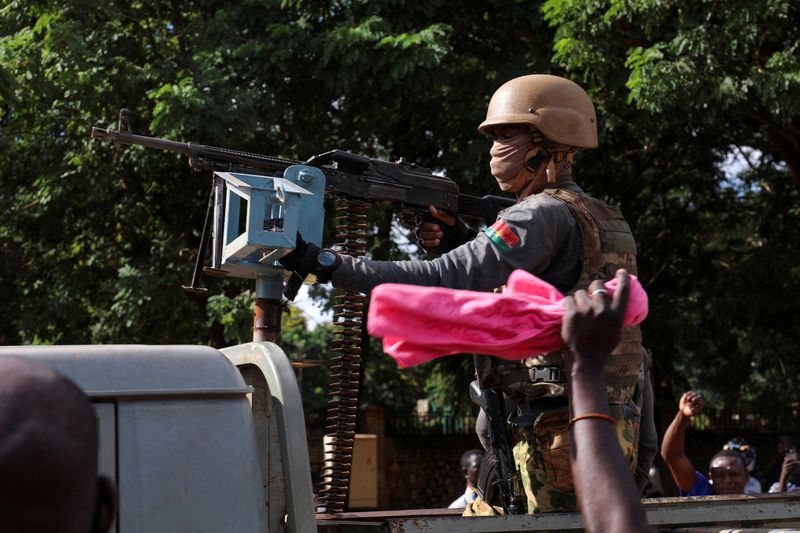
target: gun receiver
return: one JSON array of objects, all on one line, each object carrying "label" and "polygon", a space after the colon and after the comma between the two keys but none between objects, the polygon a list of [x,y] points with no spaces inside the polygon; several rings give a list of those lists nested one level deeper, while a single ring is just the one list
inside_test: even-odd
[{"label": "gun receiver", "polygon": [[435,175],[429,170],[414,164],[402,161],[395,163],[374,159],[340,150],[333,150],[310,158],[307,162],[224,148],[209,146],[191,142],[181,142],[138,135],[128,132],[93,127],[90,138],[169,151],[186,155],[193,170],[252,172],[254,170],[272,173],[281,172],[293,165],[304,164],[320,168],[325,173],[328,189],[354,199],[370,202],[383,201],[398,205],[403,209],[424,213],[430,205],[459,215],[481,219],[488,224],[496,220],[499,211],[513,204],[513,200],[497,196],[476,197],[459,193],[458,186],[450,178]]},{"label": "gun receiver", "polygon": [[[483,382],[473,381],[470,385],[470,398],[481,407],[487,419],[492,455],[488,461],[496,461],[496,469],[493,473],[489,465],[481,465],[478,490],[482,497],[491,504],[494,499],[494,490],[498,492],[499,501],[507,514],[524,514],[527,509],[524,490],[522,487],[521,476],[515,463],[507,425],[503,392],[492,388],[484,378]],[[474,354],[473,358],[479,377],[482,375],[481,368],[487,365],[494,365],[494,359],[490,356]],[[485,479],[482,475],[485,469],[488,474],[492,479]],[[487,462],[487,455],[483,459]]]}]

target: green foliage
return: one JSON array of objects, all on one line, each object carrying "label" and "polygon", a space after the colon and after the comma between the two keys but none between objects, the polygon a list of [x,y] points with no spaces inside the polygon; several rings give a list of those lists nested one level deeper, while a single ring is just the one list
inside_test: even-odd
[{"label": "green foliage", "polygon": [[362,359],[363,363],[363,375],[361,387],[361,401],[369,401],[386,406],[390,414],[399,415],[406,415],[412,412],[417,399],[426,397],[422,384],[424,370],[417,368],[399,370],[395,362],[390,358],[382,353],[379,339],[369,339],[368,348]]},{"label": "green foliage", "polygon": [[[328,347],[332,336],[333,326],[329,323],[320,325],[310,331],[306,326],[305,317],[299,309],[290,306],[283,317],[281,347],[291,360],[325,361],[329,358]],[[329,398],[328,392],[329,370],[327,366],[323,365],[300,369],[297,373],[303,399],[303,406],[306,423],[310,425],[323,426]]]},{"label": "green foliage", "polygon": [[799,400],[800,363],[791,355],[800,349],[790,333],[800,326],[792,303],[800,294],[797,273],[798,228],[800,117],[798,106],[798,6],[789,0],[680,2],[569,2],[550,0],[543,5],[546,18],[556,29],[554,59],[590,89],[605,125],[601,148],[582,161],[592,174],[582,181],[591,190],[621,203],[640,243],[640,275],[651,297],[651,315],[645,325],[645,343],[653,348],[658,375],[671,379],[678,388],[696,387],[706,391],[718,405],[740,406],[745,403],[769,405],[778,393],[784,403]]},{"label": "green foliage", "polygon": [[[209,280],[209,300],[187,299],[178,287],[188,280],[202,221],[208,178],[192,174],[178,156],[92,142],[87,138],[92,125],[114,125],[118,108],[128,107],[134,132],[302,158],[336,147],[388,157],[400,156],[459,175],[466,190],[489,192],[491,182],[469,183],[486,164],[485,143],[473,133],[488,95],[498,81],[546,65],[519,59],[530,49],[546,50],[547,32],[526,2],[472,2],[455,12],[448,3],[294,2],[153,3],[113,1],[99,4],[78,0],[45,3],[19,0],[0,10],[0,209],[3,215],[0,224],[0,292],[7,311],[0,327],[2,343],[75,343],[108,342],[229,344],[249,339],[252,293],[244,282]],[[324,355],[324,328],[311,335],[288,319],[283,332],[287,352]],[[377,210],[371,215],[378,229],[373,252],[376,257],[399,257],[399,249],[387,239],[392,222],[388,210]],[[393,365],[378,351],[371,356],[384,364],[383,384],[399,376]],[[404,403],[422,393],[415,378],[408,378]],[[311,382],[324,373],[306,369],[303,383]],[[391,403],[393,395],[375,393]]]},{"label": "green foliage", "polygon": [[252,340],[252,334],[253,310],[255,302],[255,293],[251,290],[245,290],[234,296],[228,296],[224,294],[213,295],[208,298],[206,327],[211,328],[216,324],[222,327],[222,336],[226,345],[235,345]]},{"label": "green foliage", "polygon": [[[17,0],[0,9],[0,293],[5,311],[0,322],[0,343],[110,342],[231,344],[250,338],[252,285],[239,280],[209,280],[209,299],[186,298],[178,287],[189,279],[207,197],[208,177],[192,173],[178,156],[93,142],[88,137],[92,125],[114,125],[119,107],[130,108],[133,131],[302,159],[335,147],[387,158],[404,157],[453,176],[466,193],[494,193],[494,181],[487,178],[487,143],[475,133],[490,95],[502,81],[531,72],[563,73],[586,86],[595,100],[601,127],[601,148],[578,156],[575,178],[590,192],[621,205],[640,242],[640,274],[651,296],[652,314],[646,325],[647,344],[654,348],[657,370],[681,386],[701,386],[721,402],[761,402],[778,393],[797,402],[798,342],[790,336],[800,325],[790,305],[800,294],[796,253],[798,246],[799,121],[798,6],[788,0],[669,2],[662,0],[549,0],[539,5],[519,0],[397,2],[300,0],[219,2],[106,2]],[[397,412],[407,412],[420,395],[462,414],[471,411],[464,387],[471,374],[467,358],[452,357],[420,369],[399,371],[373,343],[366,353],[362,400],[386,403]],[[329,328],[306,331],[297,316],[286,314],[283,343],[290,356],[325,359]],[[378,259],[405,256],[390,238],[393,217],[386,208],[371,210],[370,253]],[[306,369],[302,375],[310,416],[324,406],[325,369]],[[727,175],[722,163],[747,153],[747,166]]]}]

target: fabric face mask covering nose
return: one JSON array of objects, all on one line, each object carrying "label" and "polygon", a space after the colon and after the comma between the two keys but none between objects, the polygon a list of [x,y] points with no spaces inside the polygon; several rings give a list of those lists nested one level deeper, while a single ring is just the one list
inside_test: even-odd
[{"label": "fabric face mask covering nose", "polygon": [[533,147],[532,137],[529,131],[525,133],[506,138],[495,140],[490,151],[491,159],[490,166],[492,175],[497,179],[501,181],[507,181],[516,177],[522,169],[526,161],[528,154]]}]

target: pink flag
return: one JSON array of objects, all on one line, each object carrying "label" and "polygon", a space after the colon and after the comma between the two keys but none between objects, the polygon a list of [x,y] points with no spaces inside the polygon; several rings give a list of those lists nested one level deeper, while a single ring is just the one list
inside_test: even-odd
[{"label": "pink flag", "polygon": [[[493,355],[504,359],[515,360],[552,351],[561,348],[561,324],[565,311],[562,294],[550,284],[523,270],[517,270],[511,274],[504,293],[490,293],[399,284],[382,284],[372,291],[368,320],[368,330],[371,335],[383,338],[383,350],[394,358],[400,367],[409,367],[443,356],[459,353],[475,353]],[[648,314],[648,296],[635,276],[630,275],[630,297],[624,321],[626,327],[641,323]],[[604,284],[612,296],[617,284],[614,278]]]}]

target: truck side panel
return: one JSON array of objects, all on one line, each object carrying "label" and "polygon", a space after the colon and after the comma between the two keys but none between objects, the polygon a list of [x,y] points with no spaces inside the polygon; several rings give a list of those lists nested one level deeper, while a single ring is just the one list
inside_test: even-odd
[{"label": "truck side panel", "polygon": [[[232,523],[236,524],[235,531],[258,531],[265,518],[257,451],[253,437],[252,418],[248,401],[242,397],[226,399],[149,400],[120,402],[118,408],[119,515],[120,531],[158,531],[212,533],[231,530]],[[228,472],[225,476],[209,478],[209,472]]]}]

